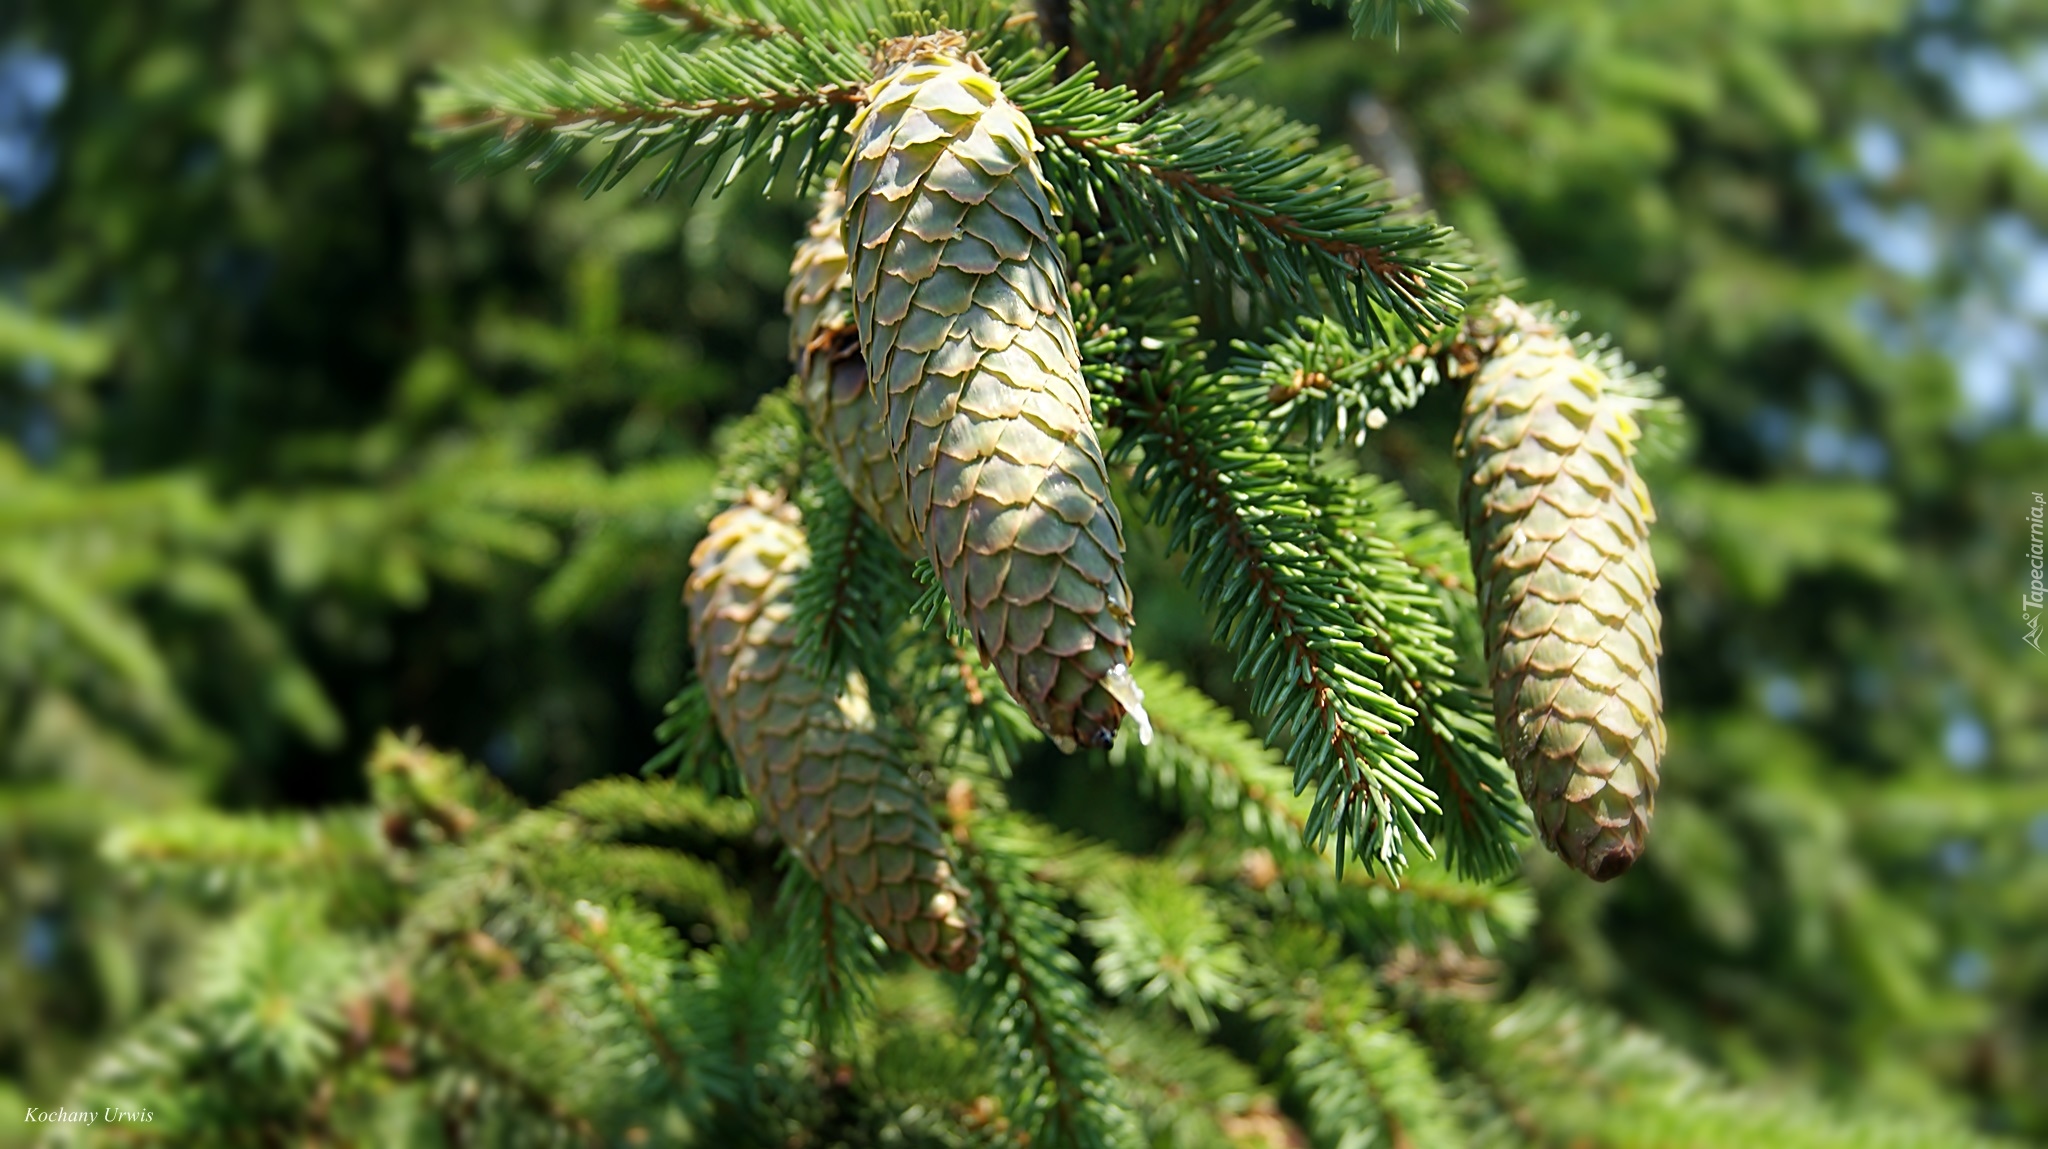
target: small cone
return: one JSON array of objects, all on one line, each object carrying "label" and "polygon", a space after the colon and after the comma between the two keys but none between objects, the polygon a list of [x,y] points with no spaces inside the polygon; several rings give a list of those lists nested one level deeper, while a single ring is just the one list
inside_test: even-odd
[{"label": "small cone", "polygon": [[885,719],[869,707],[866,683],[857,672],[829,684],[807,670],[796,656],[796,627],[791,600],[797,576],[810,557],[796,509],[780,498],[754,491],[712,520],[708,535],[695,551],[685,594],[697,667],[716,721],[750,790],[785,843],[834,900],[848,907],[889,944],[926,964],[960,971],[972,964],[980,948],[978,925],[957,876],[946,839],[921,790],[907,774]]},{"label": "small cone", "polygon": [[817,216],[795,254],[784,305],[791,321],[791,356],[799,377],[799,400],[836,473],[856,503],[909,556],[921,555],[923,548],[909,510],[880,403],[871,392],[852,317],[844,241],[844,196],[836,184],[821,196]]},{"label": "small cone", "polygon": [[890,44],[896,62],[874,86],[857,120],[845,176],[853,315],[915,528],[950,601],[1003,681],[1039,728],[1063,748],[1109,745],[1126,709],[1142,715],[1141,699],[1129,676],[1131,611],[1123,569],[1123,538],[1083,379],[1052,207],[1030,123],[979,64],[941,36]]},{"label": "small cone", "polygon": [[1492,317],[1501,327],[1498,345],[1467,393],[1457,447],[1465,471],[1461,500],[1487,639],[1497,730],[1541,836],[1567,863],[1600,881],[1626,871],[1643,852],[1665,740],[1658,673],[1660,615],[1654,598],[1658,583],[1647,539],[1654,511],[1632,462],[1637,425],[1601,370],[1582,359],[1556,326],[1504,301]]}]

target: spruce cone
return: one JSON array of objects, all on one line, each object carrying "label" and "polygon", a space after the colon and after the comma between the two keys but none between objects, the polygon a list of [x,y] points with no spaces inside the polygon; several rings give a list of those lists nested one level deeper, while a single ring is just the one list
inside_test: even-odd
[{"label": "spruce cone", "polygon": [[750,790],[781,837],[829,895],[877,931],[887,943],[927,964],[962,971],[974,961],[981,941],[965,888],[957,880],[945,837],[922,792],[905,771],[886,720],[870,709],[865,681],[856,672],[830,684],[804,669],[797,658],[791,596],[797,576],[810,557],[796,510],[781,498],[753,491],[715,518],[694,554],[686,591],[696,663],[715,717]]},{"label": "spruce cone", "polygon": [[1063,748],[1108,745],[1126,708],[1147,734],[1140,696],[1128,673],[1131,616],[1122,558],[1122,534],[1083,379],[1053,212],[1030,124],[976,61],[937,36],[890,45],[898,61],[873,88],[857,120],[846,170],[847,242],[852,254],[852,310],[915,525],[952,604],[997,672],[1039,728]]},{"label": "spruce cone", "polygon": [[837,475],[856,503],[909,556],[924,552],[910,513],[881,406],[871,391],[850,309],[846,251],[844,244],[844,196],[836,185],[825,192],[808,235],[797,247],[784,303],[791,322],[791,356],[798,372],[801,404]]},{"label": "spruce cone", "polygon": [[1665,742],[1658,671],[1660,617],[1647,530],[1655,512],[1631,461],[1638,428],[1600,370],[1580,357],[1558,328],[1505,301],[1492,316],[1501,328],[1498,345],[1467,393],[1457,447],[1464,469],[1462,505],[1488,644],[1498,734],[1544,840],[1570,865],[1602,882],[1623,873],[1643,852]]}]

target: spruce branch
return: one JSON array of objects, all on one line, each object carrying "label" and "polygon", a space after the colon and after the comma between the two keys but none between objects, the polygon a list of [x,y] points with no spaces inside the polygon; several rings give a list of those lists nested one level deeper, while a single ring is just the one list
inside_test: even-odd
[{"label": "spruce branch", "polygon": [[1353,868],[1339,878],[1318,859],[1291,859],[1266,852],[1227,848],[1219,843],[1194,851],[1196,879],[1222,890],[1255,912],[1289,920],[1311,922],[1366,953],[1380,956],[1396,954],[1406,947],[1433,952],[1449,947],[1461,953],[1484,957],[1498,953],[1503,943],[1527,934],[1535,918],[1535,902],[1525,888],[1465,879],[1435,863],[1414,866],[1397,878]]},{"label": "spruce branch", "polygon": [[1155,733],[1151,746],[1138,746],[1134,739],[1120,738],[1107,757],[1111,765],[1134,770],[1142,792],[1168,802],[1212,831],[1224,831],[1285,856],[1306,853],[1302,838],[1306,816],[1290,802],[1291,782],[1287,768],[1240,721],[1185,680],[1159,664],[1147,660],[1133,663],[1132,674],[1145,694]]},{"label": "spruce branch", "polygon": [[[1181,330],[1139,335],[1113,326],[1118,316],[1158,311],[1163,301],[1139,298],[1151,288],[1127,278],[1115,288],[1083,289],[1076,306],[1098,333],[1088,348],[1109,424],[1131,430],[1130,417],[1151,410],[1185,424],[1171,436],[1126,435],[1115,450],[1152,455],[1138,464],[1134,486],[1152,499],[1172,488],[1172,545],[1179,549],[1197,538],[1212,548],[1250,530],[1251,516],[1260,516],[1267,534],[1298,524],[1304,531],[1281,540],[1322,585],[1320,604],[1350,617],[1349,633],[1398,723],[1394,730],[1427,787],[1417,822],[1428,843],[1443,840],[1461,871],[1481,877],[1503,873],[1514,863],[1512,835],[1520,823],[1519,805],[1493,746],[1490,709],[1462,675],[1445,618],[1471,614],[1469,599],[1446,598],[1417,575],[1421,567],[1462,566],[1462,537],[1410,506],[1393,485],[1316,466],[1264,431],[1267,390],[1240,371],[1210,377],[1199,370],[1200,350]],[[1221,498],[1243,508],[1230,525],[1194,527],[1193,509],[1218,507]],[[1236,605],[1211,574],[1199,590],[1223,612]],[[1231,469],[1204,462],[1204,452],[1219,447],[1235,450],[1243,465]],[[1265,508],[1285,504],[1298,509],[1290,519],[1271,514]],[[1185,486],[1207,466],[1209,490]],[[1186,568],[1193,577],[1218,560],[1213,555]]]},{"label": "spruce branch", "polygon": [[188,883],[216,896],[240,897],[252,891],[292,884],[335,892],[346,889],[361,893],[382,890],[387,898],[391,895],[383,868],[385,860],[374,820],[360,811],[313,817],[227,814],[196,809],[127,823],[109,834],[102,844],[102,855],[114,865],[155,879]]},{"label": "spruce branch", "polygon": [[1224,1049],[1183,1028],[1158,1023],[1156,1015],[1118,1009],[1103,1017],[1108,1062],[1131,1096],[1150,1145],[1187,1149],[1248,1149],[1303,1144],[1298,1133],[1279,1112],[1275,1098],[1254,1069]]},{"label": "spruce branch", "polygon": [[795,1034],[777,944],[763,936],[746,943],[694,954],[688,963],[689,981],[678,985],[665,1004],[689,1018],[695,1065],[718,1072],[717,1106],[698,1126],[698,1142],[721,1145],[777,1144],[774,1130],[791,1128],[789,1109],[815,1101],[817,1083],[807,1075],[815,1065]]},{"label": "spruce branch", "polygon": [[786,926],[781,958],[797,1023],[828,1058],[851,1055],[856,1021],[873,1010],[874,982],[879,975],[874,932],[824,895],[823,887],[800,866],[786,863],[774,917]]},{"label": "spruce branch", "polygon": [[1510,1124],[1520,1139],[1538,1145],[1595,1144],[1613,1149],[1649,1149],[1653,1146],[1766,1144],[1801,1149],[1986,1149],[1995,1144],[1943,1119],[1859,1114],[1788,1091],[1731,1087],[1716,1074],[1656,1038],[1594,1008],[1572,1004],[1553,992],[1536,990],[1507,1008],[1435,997],[1404,1003],[1409,1023],[1450,1066],[1478,1085],[1485,1107]]},{"label": "spruce branch", "polygon": [[1380,656],[1379,675],[1388,692],[1412,712],[1415,719],[1402,735],[1440,802],[1422,817],[1423,829],[1461,873],[1481,880],[1512,872],[1519,860],[1513,840],[1525,823],[1514,780],[1497,751],[1490,701],[1469,678],[1452,648],[1452,634],[1442,619],[1444,602],[1421,582],[1389,527],[1413,520],[1413,512],[1396,486],[1375,480],[1327,478],[1321,518],[1332,562],[1349,577],[1347,594],[1372,650]]},{"label": "spruce branch", "polygon": [[1265,4],[1249,4],[1228,0],[1204,0],[1194,12],[1175,22],[1167,36],[1151,46],[1137,71],[1137,82],[1131,86],[1140,93],[1156,91],[1170,101],[1190,82],[1206,86],[1229,76],[1231,67],[1242,67],[1241,61],[1224,61],[1219,69],[1216,52],[1248,14],[1266,8]]},{"label": "spruce branch", "polygon": [[[1442,846],[1460,871],[1480,878],[1506,873],[1516,862],[1513,839],[1523,820],[1515,788],[1495,748],[1489,700],[1479,693],[1457,657],[1447,619],[1472,614],[1470,595],[1443,594],[1465,569],[1462,535],[1412,506],[1394,485],[1298,459],[1295,501],[1310,508],[1322,539],[1317,551],[1340,583],[1337,595],[1352,613],[1383,690],[1413,717],[1400,734],[1437,801],[1418,818],[1430,844]],[[1184,398],[1274,420],[1276,390],[1285,386],[1281,407],[1297,402],[1305,391],[1331,392],[1331,373],[1400,410],[1421,394],[1414,381],[1397,393],[1384,384],[1385,375],[1415,363],[1466,362],[1475,356],[1468,343],[1444,344],[1429,355],[1363,349],[1333,322],[1313,320],[1276,335],[1262,348],[1239,343],[1240,358],[1214,382],[1185,388]],[[1281,417],[1270,439],[1275,460],[1289,458],[1297,445],[1313,450],[1323,436],[1346,427],[1343,405],[1310,407],[1308,425],[1295,430]],[[1276,443],[1293,429],[1303,442]]]},{"label": "spruce branch", "polygon": [[1217,377],[1202,374],[1188,347],[1118,332],[1099,311],[1082,326],[1101,330],[1093,379],[1104,397],[1104,420],[1119,432],[1111,458],[1133,462],[1132,488],[1145,499],[1145,513],[1168,530],[1170,547],[1189,556],[1182,577],[1215,611],[1214,635],[1237,659],[1236,676],[1252,685],[1254,710],[1270,719],[1294,773],[1295,792],[1314,792],[1304,836],[1314,849],[1333,843],[1340,868],[1346,856],[1397,871],[1408,864],[1407,847],[1431,851],[1416,817],[1439,807],[1415,765],[1417,754],[1400,739],[1415,713],[1388,693],[1377,676],[1388,657],[1374,650],[1341,574],[1334,569],[1313,504],[1315,485],[1267,436],[1258,418],[1233,404]]},{"label": "spruce branch", "polygon": [[[999,78],[1050,147],[1045,165],[1084,226],[1154,240],[1164,234],[1185,268],[1214,267],[1256,299],[1320,312],[1326,298],[1340,320],[1385,339],[1383,314],[1421,332],[1448,326],[1462,312],[1465,287],[1443,249],[1450,232],[1431,223],[1392,219],[1381,181],[1344,149],[1317,149],[1311,130],[1245,102],[1217,99],[1152,115],[1157,98],[1126,87],[1101,88],[1091,66],[1060,80],[1057,63],[1023,54],[997,60]],[[588,189],[609,188],[650,157],[668,157],[648,189],[657,194],[682,179],[708,185],[719,162],[731,156],[721,188],[759,159],[771,185],[794,158],[798,188],[811,188],[832,160],[839,135],[867,94],[873,38],[827,26],[808,36],[719,40],[687,54],[629,43],[613,56],[539,64],[473,77],[431,92],[426,105],[435,132],[471,172],[527,165],[545,174],[592,142],[610,149],[584,178]]]},{"label": "spruce branch", "polygon": [[1243,387],[1263,392],[1276,438],[1298,438],[1312,452],[1334,439],[1356,446],[1394,417],[1412,408],[1430,388],[1468,375],[1476,366],[1478,351],[1456,328],[1440,333],[1434,340],[1418,341],[1406,337],[1387,343],[1362,343],[1353,329],[1325,318],[1311,317],[1281,324],[1268,332],[1263,342],[1233,341],[1234,358],[1226,372]]},{"label": "spruce branch", "polygon": [[861,1028],[860,1075],[876,1107],[890,1106],[890,1120],[901,1120],[906,1144],[941,1149],[995,1149],[1016,1144],[1008,1120],[998,1112],[993,1093],[996,1074],[975,1043],[948,980],[922,971],[902,971],[877,980],[871,1022]]},{"label": "spruce branch", "polygon": [[[659,917],[613,891],[632,882],[630,874],[609,883],[555,883],[567,867],[561,859],[527,849],[511,859],[522,890],[532,896],[498,919],[501,924],[516,914],[525,919],[513,932],[512,943],[531,953],[536,996],[551,1019],[570,1028],[590,1065],[576,1067],[594,1092],[595,1117],[627,1112],[634,1103],[673,1106],[695,1120],[735,1094],[735,1074],[717,1058],[705,1055],[700,1038],[703,1020],[692,1011],[698,975],[686,959],[682,939]],[[736,945],[742,931],[723,935],[728,947]],[[609,871],[612,863],[601,855],[591,860]]]},{"label": "spruce branch", "polygon": [[917,732],[927,759],[953,772],[992,778],[1009,777],[1026,744],[1044,741],[1044,737],[982,659],[929,574],[929,564],[920,560],[914,569],[927,588],[911,615],[924,620],[910,651],[907,679],[912,684],[905,704],[907,729]]},{"label": "spruce branch", "polygon": [[483,838],[522,813],[521,803],[494,777],[455,754],[438,751],[419,742],[416,731],[402,738],[387,732],[380,735],[366,768],[374,803],[383,816],[385,839],[401,845],[415,845],[428,840],[455,843]]},{"label": "spruce branch", "polygon": [[703,516],[705,520],[756,490],[774,494],[798,493],[817,449],[807,428],[792,385],[763,396],[747,414],[717,427],[713,435],[716,475],[711,502]]},{"label": "spruce branch", "polygon": [[694,178],[700,191],[722,158],[733,157],[719,187],[732,183],[751,160],[765,163],[770,184],[794,159],[799,187],[812,186],[833,158],[833,148],[861,101],[869,76],[866,46],[857,38],[835,31],[801,38],[783,37],[712,44],[686,54],[630,41],[612,56],[519,65],[511,70],[460,78],[425,95],[428,122],[457,163],[470,172],[499,171],[522,165],[546,175],[593,142],[609,150],[583,179],[586,189],[608,189],[649,158],[668,157],[648,188],[652,195]]},{"label": "spruce branch", "polygon": [[1466,1143],[1427,1049],[1405,1028],[1402,1015],[1384,1008],[1371,971],[1354,959],[1341,958],[1336,938],[1297,927],[1279,931],[1257,946],[1256,963],[1268,982],[1252,1010],[1277,1056],[1280,1077],[1299,1106],[1315,1145],[1389,1149]]},{"label": "spruce branch", "polygon": [[758,820],[755,806],[748,801],[721,797],[667,779],[645,780],[623,777],[608,777],[586,783],[558,797],[553,806],[584,821],[596,835],[612,836],[645,832],[694,832],[717,838],[734,838],[752,831]]},{"label": "spruce branch", "polygon": [[1092,1021],[1093,1004],[1068,943],[1073,924],[1056,908],[1052,892],[1030,873],[1029,838],[1005,829],[999,816],[984,814],[955,821],[961,858],[984,922],[985,941],[980,958],[964,977],[963,995],[975,1032],[993,1064],[1007,1114],[1017,1131],[1049,1149],[1105,1149],[1136,1146],[1137,1130],[1103,1059],[1100,1035]]},{"label": "spruce branch", "polygon": [[1170,0],[1138,5],[1100,1],[1076,6],[1073,38],[1083,59],[1096,65],[1101,84],[1126,86],[1143,97],[1157,95],[1169,103],[1185,94],[1203,95],[1216,85],[1256,69],[1259,62],[1254,46],[1287,26],[1272,0]]},{"label": "spruce branch", "polygon": [[561,837],[555,837],[552,848],[532,850],[524,865],[531,881],[564,897],[611,900],[633,898],[661,906],[681,909],[714,927],[721,938],[738,939],[748,935],[749,901],[730,886],[718,867],[693,855],[663,848],[602,842],[579,842],[564,850]]},{"label": "spruce branch", "polygon": [[860,671],[872,689],[886,690],[889,679],[886,657],[895,624],[907,614],[914,596],[907,563],[888,537],[864,514],[822,457],[810,468],[799,503],[813,559],[797,577],[794,593],[794,613],[798,623],[798,657],[821,678],[843,677],[848,670]]},{"label": "spruce branch", "polygon": [[[570,1135],[575,1141],[595,1147],[607,1144],[591,1119],[548,1090],[539,1080],[499,1054],[517,1051],[516,1045],[492,1043],[488,1029],[474,1025],[480,1014],[473,1012],[457,1015],[450,1011],[451,1002],[422,1000],[409,1020],[438,1046],[443,1055],[497,1086],[523,1107]],[[465,972],[458,977],[470,989],[480,988],[473,975]]]},{"label": "spruce branch", "polygon": [[1451,232],[1435,223],[1395,218],[1382,181],[1347,150],[1317,148],[1313,131],[1263,107],[1218,96],[1148,116],[1156,102],[1125,88],[1097,88],[1092,69],[1047,88],[1022,78],[1008,88],[1048,146],[1044,166],[1081,227],[1115,234],[1149,252],[1164,244],[1189,274],[1213,270],[1258,304],[1319,314],[1328,306],[1339,320],[1385,343],[1389,315],[1411,330],[1433,332],[1453,324],[1463,312],[1466,288],[1456,263],[1441,257]]},{"label": "spruce branch", "polygon": [[1004,23],[1011,14],[1011,6],[990,0],[927,0],[913,7],[888,0],[619,0],[621,11],[612,20],[628,34],[669,34],[682,46],[728,41],[805,40],[829,34],[872,41],[949,29],[973,30],[978,44],[1006,39],[1001,35],[979,36],[980,30]]},{"label": "spruce branch", "polygon": [[1436,513],[1414,506],[1398,486],[1366,474],[1353,475],[1348,482],[1359,489],[1359,497],[1371,501],[1376,511],[1379,536],[1391,542],[1416,575],[1437,593],[1446,618],[1472,618],[1476,611],[1472,574],[1461,530]]},{"label": "spruce branch", "polygon": [[1462,1140],[1426,1050],[1394,1020],[1383,1018],[1300,1024],[1286,1062],[1287,1074],[1308,1116],[1308,1128],[1318,1144],[1389,1146],[1455,1145]]},{"label": "spruce branch", "polygon": [[673,769],[676,782],[695,786],[714,796],[739,796],[745,792],[728,746],[718,732],[702,682],[693,678],[682,686],[674,698],[664,706],[664,718],[654,732],[660,747],[641,768],[644,775]]},{"label": "spruce branch", "polygon": [[[614,993],[626,1004],[641,1033],[679,1096],[694,1097],[701,1092],[684,1054],[672,1040],[667,1027],[650,1006],[649,995],[621,959],[621,952],[632,952],[630,947],[611,937],[614,919],[623,916],[579,900],[573,907],[562,907],[559,900],[549,897],[555,907],[559,934],[586,953],[604,972]],[[657,959],[668,955],[656,954]]]},{"label": "spruce branch", "polygon": [[1172,869],[1155,865],[1131,864],[1112,880],[1087,884],[1081,898],[1092,912],[1082,925],[1083,932],[1100,949],[1094,967],[1103,990],[1111,996],[1146,1003],[1163,1000],[1184,1015],[1196,1031],[1205,1033],[1216,1028],[1216,1011],[1237,1009],[1244,1001],[1245,954],[1207,894]]}]

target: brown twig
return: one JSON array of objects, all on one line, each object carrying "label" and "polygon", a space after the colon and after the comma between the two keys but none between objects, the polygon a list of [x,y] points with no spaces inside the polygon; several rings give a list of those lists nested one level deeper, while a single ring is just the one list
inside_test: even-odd
[{"label": "brown twig", "polygon": [[[1135,76],[1132,85],[1142,96],[1156,93],[1169,101],[1178,94],[1188,75],[1210,50],[1236,27],[1237,22],[1231,10],[1238,6],[1238,0],[1208,0],[1186,27],[1177,24],[1166,40],[1153,48]],[[1172,59],[1155,81],[1153,73],[1161,68],[1164,47],[1170,43],[1176,47]]]}]

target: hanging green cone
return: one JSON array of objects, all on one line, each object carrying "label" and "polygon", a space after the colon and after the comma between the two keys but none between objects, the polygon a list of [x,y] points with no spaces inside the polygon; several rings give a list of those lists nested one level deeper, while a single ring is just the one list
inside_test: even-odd
[{"label": "hanging green cone", "polygon": [[945,837],[924,796],[905,771],[885,719],[870,709],[865,681],[855,672],[836,683],[822,682],[799,663],[791,598],[798,572],[810,561],[807,543],[794,506],[755,490],[712,520],[707,538],[694,551],[686,595],[697,667],[716,721],[753,796],[787,845],[830,895],[875,929],[889,945],[932,965],[961,971],[974,962],[979,946],[978,926],[953,866]]},{"label": "hanging green cone", "polygon": [[1600,881],[1628,870],[1644,848],[1665,741],[1657,663],[1660,652],[1657,580],[1647,540],[1653,507],[1630,459],[1638,431],[1625,403],[1598,368],[1582,359],[1557,326],[1505,301],[1495,309],[1499,343],[1467,393],[1457,448],[1465,472],[1461,501],[1488,642],[1497,730],[1543,839],[1569,864]]},{"label": "hanging green cone", "polygon": [[791,355],[799,377],[799,400],[837,475],[856,503],[907,555],[918,556],[924,550],[913,525],[880,402],[869,389],[868,376],[851,315],[844,232],[844,196],[836,185],[822,195],[817,216],[795,254],[784,305],[791,321]]},{"label": "hanging green cone", "polygon": [[980,650],[1039,728],[1063,748],[1108,745],[1127,709],[1148,735],[1140,694],[1129,676],[1130,597],[1122,569],[1122,533],[1084,384],[1047,183],[1040,172],[1032,126],[973,57],[961,55],[955,36],[899,41],[857,120],[845,177],[853,307],[860,346],[885,418],[912,519],[951,603],[968,625]]}]

